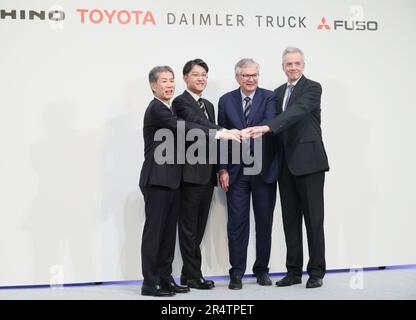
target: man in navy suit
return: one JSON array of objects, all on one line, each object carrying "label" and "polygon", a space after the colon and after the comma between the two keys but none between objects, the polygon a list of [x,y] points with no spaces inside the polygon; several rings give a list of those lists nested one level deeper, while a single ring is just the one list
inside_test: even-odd
[{"label": "man in navy suit", "polygon": [[324,231],[324,185],[325,171],[329,170],[328,160],[322,139],[321,126],[321,97],[322,89],[320,84],[306,78],[303,74],[305,64],[303,52],[299,48],[289,47],[283,52],[282,61],[282,67],[289,81],[275,90],[279,115],[266,125],[250,128],[245,131],[255,137],[271,132],[276,135],[279,143],[279,162],[280,166],[279,187],[287,252],[286,263],[287,275],[275,284],[280,287],[301,283],[303,262],[302,217],[304,217],[307,234],[309,254],[309,261],[307,267],[309,278],[306,285],[307,288],[316,288],[322,286],[326,269]]},{"label": "man in navy suit", "polygon": [[[270,134],[261,138],[262,148],[261,154],[253,153],[253,141],[249,141],[250,149],[250,154],[259,160],[261,167],[261,174],[249,175],[245,174],[248,165],[243,163],[233,164],[232,159],[228,159],[228,164],[219,164],[219,177],[220,185],[226,193],[227,200],[228,220],[227,228],[230,264],[231,264],[229,289],[242,289],[242,278],[246,270],[247,250],[249,238],[250,206],[250,200],[252,196],[256,233],[256,259],[252,269],[260,285],[272,285],[268,272],[268,267],[270,255],[272,226],[276,195],[276,184],[278,175],[277,158],[274,139]],[[256,126],[267,123],[276,116],[276,110],[273,98],[273,92],[258,87],[259,65],[252,59],[242,59],[235,65],[235,77],[240,87],[233,91],[227,93],[220,98],[218,108],[218,125],[227,128],[235,128],[241,130],[251,126]],[[232,153],[229,148],[228,157]]]},{"label": "man in navy suit", "polygon": [[[155,97],[150,103],[145,112],[143,128],[144,148],[144,161],[141,172],[139,185],[143,194],[145,203],[145,214],[146,218],[143,230],[141,252],[142,271],[144,280],[141,291],[142,295],[159,296],[171,296],[177,293],[184,293],[189,291],[189,286],[178,286],[171,275],[175,248],[178,213],[180,206],[180,184],[182,176],[182,166],[176,158],[177,152],[177,141],[171,141],[167,142],[168,136],[164,139],[155,139],[158,133],[169,132],[178,139],[178,130],[179,119],[171,108],[170,102],[175,90],[174,72],[169,66],[156,66],[149,72],[149,82]],[[230,131],[225,129],[217,130],[219,127],[196,116],[189,115],[188,121],[182,121],[185,130],[198,129],[206,135],[212,135],[217,139],[233,139],[239,141],[240,133],[236,131]],[[174,161],[164,161],[158,158],[164,155],[160,153],[161,145],[169,143]],[[166,155],[167,160],[170,155]]]}]

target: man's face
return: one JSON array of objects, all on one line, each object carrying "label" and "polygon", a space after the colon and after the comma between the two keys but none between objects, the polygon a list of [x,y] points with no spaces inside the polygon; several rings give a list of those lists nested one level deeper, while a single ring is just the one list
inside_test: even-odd
[{"label": "man's face", "polygon": [[304,62],[303,58],[301,54],[297,52],[293,52],[295,53],[289,53],[285,55],[283,59],[282,66],[283,70],[287,76],[289,82],[293,82],[297,80],[302,76],[304,69]]},{"label": "man's face", "polygon": [[161,100],[169,104],[171,97],[172,99],[175,89],[174,75],[170,72],[160,72],[158,75],[157,80],[155,83],[151,83],[151,87],[153,91],[155,96]]},{"label": "man's face", "polygon": [[258,70],[256,65],[252,65],[241,68],[239,74],[236,75],[236,79],[240,86],[243,92],[247,95],[251,94],[253,92],[257,89],[258,85]]},{"label": "man's face", "polygon": [[189,73],[183,76],[183,78],[189,90],[198,95],[200,95],[206,87],[207,83],[208,75],[204,68],[198,65],[195,65],[190,71]]}]

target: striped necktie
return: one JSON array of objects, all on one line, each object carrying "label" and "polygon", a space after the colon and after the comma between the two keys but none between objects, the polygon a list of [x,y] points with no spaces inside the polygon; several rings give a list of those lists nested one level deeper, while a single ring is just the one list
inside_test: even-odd
[{"label": "striped necktie", "polygon": [[207,119],[209,118],[207,113],[205,105],[202,98],[199,98],[198,101],[199,106],[201,110],[205,115]]},{"label": "striped necktie", "polygon": [[244,98],[245,103],[244,108],[244,114],[246,121],[246,123],[248,123],[248,119],[251,109],[252,102],[251,98],[247,96],[247,97]]}]

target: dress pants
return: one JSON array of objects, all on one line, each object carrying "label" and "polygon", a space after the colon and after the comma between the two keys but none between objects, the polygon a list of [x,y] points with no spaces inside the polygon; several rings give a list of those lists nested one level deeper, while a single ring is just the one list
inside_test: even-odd
[{"label": "dress pants", "polygon": [[304,218],[306,227],[309,253],[309,261],[307,267],[307,271],[310,276],[319,278],[323,278],[326,271],[325,252],[324,229],[324,197],[323,193],[325,173],[321,172],[300,176],[295,176],[290,173],[284,154],[283,153],[280,170],[279,187],[280,196],[285,237],[287,250],[286,265],[288,272],[299,276],[302,274],[303,262],[302,218]]},{"label": "dress pants", "polygon": [[202,241],[206,226],[212,198],[213,191],[214,187],[212,183],[204,184],[196,184],[183,182],[181,188],[181,207],[179,215],[178,230],[180,247],[183,263],[182,276],[188,279],[199,279],[202,277],[201,268],[201,254],[200,245]]},{"label": "dress pants", "polygon": [[175,189],[171,189],[164,187],[151,186],[151,187],[141,187],[145,202],[145,214],[146,218],[143,231],[141,251],[142,269],[144,284],[151,286],[159,284],[161,279],[167,279],[171,277],[175,248],[177,223],[180,204],[180,188]]},{"label": "dress pants", "polygon": [[265,183],[260,175],[251,176],[245,175],[240,175],[233,183],[226,194],[227,196],[228,219],[227,228],[229,251],[229,255],[231,267],[229,271],[231,277],[239,276],[242,277],[246,271],[247,249],[249,240],[250,220],[250,198],[253,197],[253,208],[255,221],[256,239],[256,259],[253,268],[253,273],[256,274],[270,271],[268,267],[270,257],[271,245],[271,238],[273,219],[273,214],[276,198],[276,183]]}]

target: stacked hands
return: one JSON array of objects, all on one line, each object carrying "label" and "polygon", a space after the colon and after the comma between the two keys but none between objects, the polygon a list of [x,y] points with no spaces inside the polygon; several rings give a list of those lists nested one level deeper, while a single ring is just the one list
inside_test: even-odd
[{"label": "stacked hands", "polygon": [[222,130],[220,135],[220,139],[228,140],[232,140],[240,142],[244,140],[246,140],[250,138],[256,138],[260,137],[271,130],[270,129],[269,127],[265,125],[266,126],[259,126],[249,127],[242,130],[234,129],[224,129]]},{"label": "stacked hands", "polygon": [[[270,128],[266,125],[260,126],[249,127],[242,130],[234,129],[229,130],[224,128],[221,132],[220,139],[232,140],[240,142],[247,139],[252,138],[258,138],[270,131]],[[221,188],[227,193],[229,186],[229,176],[228,171],[224,169],[219,171],[219,180]]]}]

